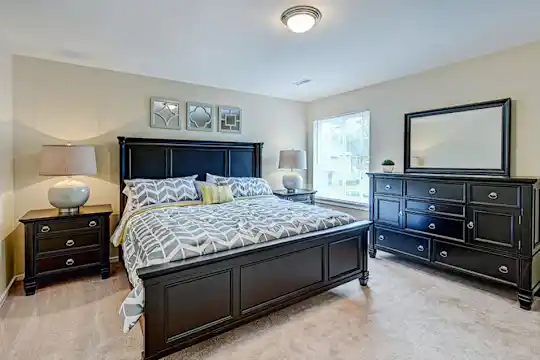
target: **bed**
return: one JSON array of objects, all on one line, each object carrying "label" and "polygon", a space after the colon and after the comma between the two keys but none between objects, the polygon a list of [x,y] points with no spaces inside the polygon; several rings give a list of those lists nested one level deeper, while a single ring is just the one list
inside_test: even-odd
[{"label": "bed", "polygon": [[[157,359],[255,319],[276,310],[300,301],[352,280],[359,279],[361,285],[367,285],[369,274],[367,267],[367,235],[370,225],[368,221],[358,221],[326,229],[272,240],[210,254],[139,268],[136,273],[144,288],[144,315],[140,322],[144,338],[143,359]],[[125,180],[142,178],[159,179],[196,175],[203,180],[207,173],[229,177],[261,177],[262,143],[252,143],[151,139],[119,137],[120,153],[120,206],[123,213],[127,198],[122,192]],[[267,205],[258,200],[245,200],[244,206],[284,206],[266,198]],[[294,213],[312,205],[292,204],[290,210]]]}]

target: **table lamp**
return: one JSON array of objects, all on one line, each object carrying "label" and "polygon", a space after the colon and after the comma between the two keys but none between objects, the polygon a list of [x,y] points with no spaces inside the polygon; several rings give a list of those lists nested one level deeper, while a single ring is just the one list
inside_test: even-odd
[{"label": "table lamp", "polygon": [[89,197],[89,189],[86,184],[70,177],[76,175],[91,175],[96,174],[97,170],[96,165],[95,150],[93,146],[74,146],[69,144],[67,145],[44,145],[41,150],[40,155],[39,174],[43,176],[67,176],[67,178],[59,182],[49,189],[48,194],[48,199],[51,205],[59,209],[59,214],[75,214],[79,212],[79,208],[85,204]]},{"label": "table lamp", "polygon": [[303,179],[298,173],[294,172],[294,169],[304,170],[307,166],[306,156],[306,152],[301,150],[281,150],[279,158],[279,169],[290,169],[290,172],[284,174],[282,181],[284,187],[290,192],[294,192],[294,191],[302,188],[303,184]]}]

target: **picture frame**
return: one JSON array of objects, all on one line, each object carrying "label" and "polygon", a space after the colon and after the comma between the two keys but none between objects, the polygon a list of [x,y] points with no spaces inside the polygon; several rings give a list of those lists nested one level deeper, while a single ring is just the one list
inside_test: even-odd
[{"label": "picture frame", "polygon": [[180,101],[170,99],[155,97],[151,97],[150,102],[150,127],[155,128],[178,130],[182,130],[182,126],[180,118]]},{"label": "picture frame", "polygon": [[235,107],[223,105],[218,105],[218,131],[225,133],[242,133],[242,121],[243,123],[242,114],[242,109]]}]

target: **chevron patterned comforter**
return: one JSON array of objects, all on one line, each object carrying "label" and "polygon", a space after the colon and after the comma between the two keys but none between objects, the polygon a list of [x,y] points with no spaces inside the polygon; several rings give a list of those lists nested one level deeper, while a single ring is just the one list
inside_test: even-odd
[{"label": "chevron patterned comforter", "polygon": [[119,314],[122,318],[124,332],[128,332],[137,322],[144,310],[144,287],[136,272],[139,268],[162,263],[190,258],[306,233],[348,224],[356,220],[349,215],[325,208],[282,200],[272,196],[262,196],[241,199],[237,199],[233,202],[213,205],[173,204],[148,206],[133,213],[124,215],[122,220],[111,240],[117,245],[122,242],[125,264],[133,289],[121,306]]}]

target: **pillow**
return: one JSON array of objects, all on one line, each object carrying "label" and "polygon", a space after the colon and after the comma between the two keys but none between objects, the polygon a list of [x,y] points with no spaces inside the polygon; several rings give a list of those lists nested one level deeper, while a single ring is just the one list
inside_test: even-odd
[{"label": "pillow", "polygon": [[201,181],[194,181],[194,184],[197,192],[198,198],[202,200],[202,196],[201,187],[203,185],[209,186],[213,185],[212,183]]},{"label": "pillow", "polygon": [[267,181],[261,178],[249,177],[222,177],[206,173],[206,178],[207,182],[219,185],[230,185],[234,197],[244,197],[264,195],[272,195],[273,193],[271,188]]},{"label": "pillow", "polygon": [[155,180],[144,179],[124,180],[132,196],[133,209],[138,209],[144,206],[165,203],[194,200],[198,200],[198,196],[195,187],[194,182],[197,175],[181,178],[171,178]]},{"label": "pillow", "polygon": [[233,196],[231,188],[229,185],[201,185],[202,199],[203,205],[224,203],[234,201]]},{"label": "pillow", "polygon": [[124,211],[122,215],[132,211],[134,208],[135,207],[133,203],[133,196],[130,190],[129,186],[125,186],[122,192],[123,194],[127,196],[127,200],[124,207]]}]

